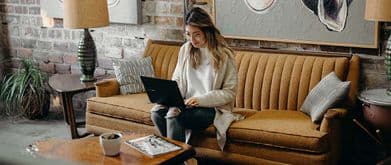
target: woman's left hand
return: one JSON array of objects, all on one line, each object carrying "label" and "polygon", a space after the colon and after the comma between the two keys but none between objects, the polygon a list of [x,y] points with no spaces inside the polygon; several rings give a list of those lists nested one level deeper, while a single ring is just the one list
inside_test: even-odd
[{"label": "woman's left hand", "polygon": [[185,99],[185,104],[189,106],[197,106],[199,103],[197,99],[193,97],[190,98],[186,100]]}]

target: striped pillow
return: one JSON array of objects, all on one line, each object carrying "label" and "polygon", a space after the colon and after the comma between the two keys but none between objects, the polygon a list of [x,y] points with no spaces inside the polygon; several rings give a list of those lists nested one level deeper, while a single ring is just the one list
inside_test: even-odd
[{"label": "striped pillow", "polygon": [[154,77],[154,72],[152,64],[152,60],[151,57],[147,57],[143,58],[133,58],[128,61],[123,61],[117,60],[113,61],[113,66],[115,74],[120,86],[120,90],[121,94],[128,94],[144,92],[145,90],[141,81],[140,76],[145,76]]},{"label": "striped pillow", "polygon": [[311,90],[302,104],[301,111],[309,115],[314,123],[320,122],[328,109],[335,105],[338,101],[343,99],[347,94],[349,90],[350,85],[350,81],[343,82],[336,76],[335,72],[331,72],[326,76]]}]

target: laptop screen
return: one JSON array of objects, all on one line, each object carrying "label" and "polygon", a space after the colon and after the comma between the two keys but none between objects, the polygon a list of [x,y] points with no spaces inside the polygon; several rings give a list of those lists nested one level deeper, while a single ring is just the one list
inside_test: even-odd
[{"label": "laptop screen", "polygon": [[145,89],[150,101],[153,103],[161,104],[170,107],[177,107],[181,109],[181,110],[185,110],[184,98],[182,96],[179,89],[176,81],[149,77],[144,76],[140,76],[141,79]]}]

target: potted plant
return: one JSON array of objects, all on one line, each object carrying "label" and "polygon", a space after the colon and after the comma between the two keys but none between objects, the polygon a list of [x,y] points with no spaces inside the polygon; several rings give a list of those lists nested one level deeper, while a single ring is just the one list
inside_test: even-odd
[{"label": "potted plant", "polygon": [[6,75],[3,79],[0,85],[0,100],[4,102],[5,110],[6,114],[10,116],[17,117],[23,116],[29,119],[34,119],[42,116],[43,109],[48,110],[48,106],[47,100],[50,104],[48,93],[46,89],[47,76],[36,66],[35,66],[31,60],[25,59],[21,61],[21,66],[13,73]]},{"label": "potted plant", "polygon": [[120,150],[121,141],[122,135],[119,133],[103,133],[105,134],[101,134],[99,138],[100,140],[100,144],[103,150],[104,155],[111,156],[115,156],[119,154]]}]

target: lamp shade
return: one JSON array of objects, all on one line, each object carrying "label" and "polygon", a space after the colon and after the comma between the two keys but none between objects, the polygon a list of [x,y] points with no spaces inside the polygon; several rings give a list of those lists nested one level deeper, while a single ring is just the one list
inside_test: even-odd
[{"label": "lamp shade", "polygon": [[366,0],[365,17],[366,20],[379,21],[387,22],[391,21],[391,0]]},{"label": "lamp shade", "polygon": [[67,28],[77,29],[81,28],[85,28],[100,27],[109,25],[108,6],[107,0],[65,0],[63,1],[64,7],[64,27]]}]

